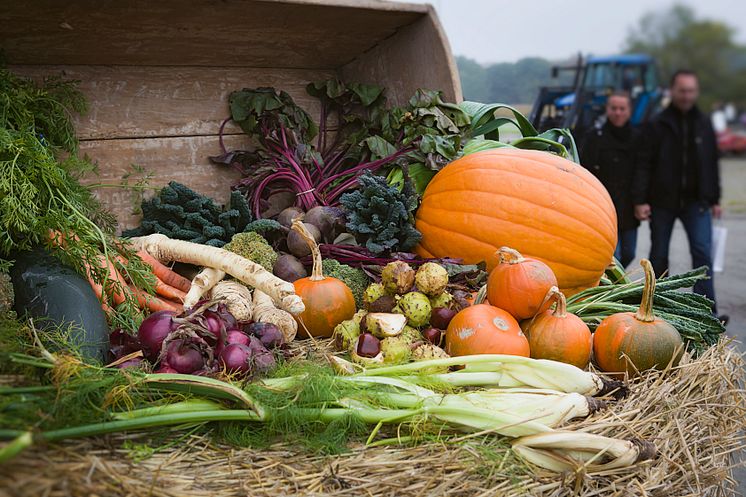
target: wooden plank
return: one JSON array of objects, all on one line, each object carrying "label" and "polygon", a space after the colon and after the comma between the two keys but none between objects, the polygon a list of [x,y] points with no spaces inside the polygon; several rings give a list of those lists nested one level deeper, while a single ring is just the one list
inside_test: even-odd
[{"label": "wooden plank", "polygon": [[[229,198],[231,185],[239,178],[239,174],[230,168],[211,164],[208,156],[220,154],[217,136],[201,136],[197,137],[149,138],[113,140],[95,140],[81,142],[81,153],[86,154],[99,163],[100,175],[86,178],[83,182],[87,184],[119,184],[123,175],[131,171],[131,165],[136,164],[155,174],[155,178],[150,182],[150,186],[161,187],[173,180],[185,184],[200,193],[213,198],[220,203],[225,203]],[[132,214],[132,197],[130,192],[117,188],[101,188],[96,192],[103,204],[116,215],[120,223],[120,228],[130,228],[139,224],[140,217]],[[225,144],[228,149],[245,148],[249,146],[247,137],[239,135],[233,135],[225,138]]]},{"label": "wooden plank", "polygon": [[327,5],[320,2],[272,2],[253,0],[66,0],[0,0],[0,43],[9,64],[121,65],[165,65],[310,68],[337,68],[424,15],[421,7],[383,5],[378,2],[337,1]]},{"label": "wooden plank", "polygon": [[[246,87],[251,88],[268,86],[287,91],[299,105],[309,112],[314,119],[318,120],[319,109],[318,101],[307,94],[304,87],[310,82],[327,79],[336,76],[331,70],[314,70],[250,68],[145,67],[128,66],[11,66],[15,73],[38,79],[53,75],[60,75],[66,78],[80,81],[80,88],[87,97],[90,109],[87,115],[76,118],[76,129],[81,139],[90,139],[216,135],[222,121],[229,115],[228,98],[231,92]],[[229,134],[242,133],[236,125],[228,124],[225,131]]]},{"label": "wooden plank", "polygon": [[403,105],[418,88],[425,88],[442,90],[447,101],[458,102],[463,100],[459,76],[448,41],[432,7],[428,5],[430,13],[414,23],[399,30],[395,36],[390,37],[344,66],[340,69],[341,77],[346,80],[365,82],[385,86],[388,90],[389,100],[398,105]]}]

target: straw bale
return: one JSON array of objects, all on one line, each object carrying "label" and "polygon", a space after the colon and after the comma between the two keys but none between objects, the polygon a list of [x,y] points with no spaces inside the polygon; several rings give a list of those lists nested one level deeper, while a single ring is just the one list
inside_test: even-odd
[{"label": "straw bale", "polygon": [[736,495],[732,472],[744,447],[746,418],[743,357],[732,344],[721,343],[696,360],[686,360],[672,371],[647,373],[632,384],[631,394],[605,411],[571,424],[572,428],[619,438],[638,437],[655,442],[659,452],[657,458],[626,469],[587,474],[556,474],[528,467],[516,459],[503,439],[465,436],[450,443],[429,443],[417,446],[352,447],[350,452],[336,456],[313,455],[281,442],[262,450],[217,445],[205,435],[184,436],[175,431],[171,443],[145,458],[140,448],[153,443],[148,434],[123,434],[34,448],[0,468],[0,496],[107,496],[120,495],[164,497],[212,496],[216,497],[301,495],[306,496],[450,496],[537,495],[546,496],[595,495],[674,496],[715,496]]}]

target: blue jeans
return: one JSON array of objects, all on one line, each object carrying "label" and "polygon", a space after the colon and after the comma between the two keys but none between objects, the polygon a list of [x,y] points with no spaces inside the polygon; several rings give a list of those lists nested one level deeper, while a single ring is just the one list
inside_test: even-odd
[{"label": "blue jeans", "polygon": [[[694,292],[701,294],[715,301],[715,294],[712,270],[711,250],[712,246],[712,220],[709,206],[699,202],[691,202],[678,209],[674,210],[657,207],[653,207],[650,223],[651,235],[650,261],[658,277],[669,268],[668,255],[672,230],[677,216],[682,222],[688,238],[693,267],[707,266],[709,279],[698,281],[693,287]],[[713,308],[713,312],[717,313],[716,304]]]},{"label": "blue jeans", "polygon": [[622,266],[626,268],[634,259],[636,254],[637,228],[626,230],[624,231],[618,230],[618,242],[614,253],[614,257],[619,260]]}]

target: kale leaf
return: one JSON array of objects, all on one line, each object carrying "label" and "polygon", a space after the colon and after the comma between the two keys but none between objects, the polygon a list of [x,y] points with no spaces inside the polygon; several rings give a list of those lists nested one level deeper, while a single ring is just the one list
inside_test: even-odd
[{"label": "kale leaf", "polygon": [[363,244],[371,253],[378,254],[394,250],[406,251],[411,249],[421,240],[421,235],[414,227],[414,218],[413,214],[417,204],[417,196],[408,187],[401,192],[395,187],[389,186],[385,178],[367,172],[358,177],[359,190],[342,195],[340,201],[345,209],[348,220],[346,226],[349,231],[355,235],[359,243]]}]

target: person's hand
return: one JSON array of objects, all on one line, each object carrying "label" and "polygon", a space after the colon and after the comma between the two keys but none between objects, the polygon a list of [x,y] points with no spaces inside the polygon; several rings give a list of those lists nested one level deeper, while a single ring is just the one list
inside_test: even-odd
[{"label": "person's hand", "polygon": [[722,215],[722,209],[720,205],[718,204],[714,204],[711,208],[712,216],[716,219],[720,219]]},{"label": "person's hand", "polygon": [[649,204],[639,204],[634,207],[635,211],[634,213],[636,218],[641,221],[649,220],[651,213],[651,208]]}]

